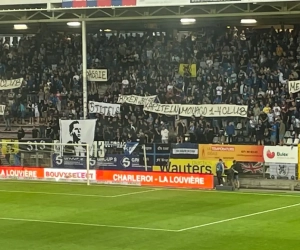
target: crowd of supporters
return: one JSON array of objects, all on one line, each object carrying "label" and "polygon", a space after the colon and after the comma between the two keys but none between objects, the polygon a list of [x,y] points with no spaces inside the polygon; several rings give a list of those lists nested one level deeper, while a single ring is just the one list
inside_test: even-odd
[{"label": "crowd of supporters", "polygon": [[[163,33],[125,34],[113,34],[99,33],[87,37],[88,68],[101,69],[108,69],[109,75],[108,88],[105,93],[101,93],[102,82],[88,82],[88,100],[111,103],[116,104],[119,94],[157,95],[160,103],[203,104],[227,104],[248,105],[248,117],[216,117],[212,118],[200,117],[177,117],[145,112],[142,106],[123,104],[121,108],[121,112],[114,117],[107,117],[98,113],[95,140],[118,141],[171,142],[188,140],[199,143],[272,144],[297,144],[300,130],[300,93],[288,94],[288,80],[298,80],[300,68],[300,37],[297,30],[290,30],[279,31],[274,29],[258,31],[233,27],[225,29],[204,29],[175,37]],[[6,125],[6,130],[10,130],[13,123],[19,126],[28,122],[35,126],[33,137],[59,138],[59,119],[81,119],[83,115],[81,37],[74,35],[64,35],[53,33],[45,35],[41,33],[33,37],[23,37],[18,41],[10,42],[2,39],[0,49],[1,58],[0,65],[0,72],[2,79],[13,79],[24,76],[24,81],[20,89],[2,90],[0,94],[0,104],[5,104],[4,121]],[[183,73],[179,73],[179,64],[188,64]],[[196,67],[196,73],[189,70],[194,63]]]}]

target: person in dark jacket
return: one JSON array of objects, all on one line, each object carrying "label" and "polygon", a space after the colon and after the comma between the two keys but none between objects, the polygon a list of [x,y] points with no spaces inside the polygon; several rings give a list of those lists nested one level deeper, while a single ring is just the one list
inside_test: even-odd
[{"label": "person in dark jacket", "polygon": [[233,164],[231,167],[231,171],[233,175],[232,183],[235,188],[239,189],[240,185],[238,175],[238,164],[234,159]]},{"label": "person in dark jacket", "polygon": [[17,137],[19,141],[20,140],[23,138],[24,138],[25,134],[25,132],[22,127],[20,127],[17,133]]}]

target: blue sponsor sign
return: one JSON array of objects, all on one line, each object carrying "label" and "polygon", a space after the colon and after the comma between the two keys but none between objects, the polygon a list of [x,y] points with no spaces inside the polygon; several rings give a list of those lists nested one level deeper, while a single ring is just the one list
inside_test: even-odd
[{"label": "blue sponsor sign", "polygon": [[[163,166],[167,164],[169,160],[170,154],[170,144],[166,144],[159,143],[155,144],[147,144],[145,145],[146,155],[146,160],[147,166],[152,166],[154,165]],[[145,165],[144,152],[143,148],[141,148],[139,156],[139,164],[141,165]]]},{"label": "blue sponsor sign", "polygon": [[[139,157],[131,155],[130,156],[114,154],[110,154],[102,159],[98,158],[90,157],[90,169],[113,170],[122,170],[127,171],[125,170],[134,171],[132,170],[139,171],[146,171],[145,167],[139,164]],[[68,156],[62,156],[59,154],[52,154],[52,167],[55,168],[81,169],[86,169],[86,157],[71,156],[67,155]],[[147,171],[152,171],[152,165],[147,167]]]}]

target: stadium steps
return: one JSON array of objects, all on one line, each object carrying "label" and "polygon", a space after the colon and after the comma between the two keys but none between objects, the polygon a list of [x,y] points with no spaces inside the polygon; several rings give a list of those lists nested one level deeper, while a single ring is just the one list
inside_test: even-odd
[{"label": "stadium steps", "polygon": [[0,154],[0,158],[1,166],[10,166],[10,165],[6,158],[5,159],[5,155],[2,154],[2,151]]},{"label": "stadium steps", "polygon": [[[0,123],[0,139],[16,139],[17,137],[17,132],[20,126],[19,124],[12,124],[11,127],[11,131],[5,131],[5,125],[2,121],[2,123]],[[32,133],[33,125],[27,124],[22,126],[25,132],[25,138],[32,138]]]}]

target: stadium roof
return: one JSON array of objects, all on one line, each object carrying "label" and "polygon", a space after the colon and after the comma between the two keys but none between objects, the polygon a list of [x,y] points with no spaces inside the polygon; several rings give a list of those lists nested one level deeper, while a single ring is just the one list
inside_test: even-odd
[{"label": "stadium roof", "polygon": [[[51,30],[67,32],[69,29],[66,23],[70,21],[79,21],[83,20],[87,21],[87,31],[98,31],[99,29],[138,30],[142,30],[147,29],[151,30],[178,29],[186,29],[205,26],[238,25],[241,18],[254,18],[258,21],[257,25],[292,24],[296,24],[300,13],[300,2],[279,1],[260,3],[249,3],[219,4],[184,6],[152,7],[124,7],[102,8],[87,8],[83,9],[69,8],[61,8],[61,3],[55,3],[46,4],[22,5],[22,9],[16,9],[16,5],[0,5],[0,28],[2,34],[12,34],[13,25],[20,23],[28,24],[29,29],[22,32],[34,33],[41,29],[46,27]],[[189,17],[196,18],[197,22],[190,26],[183,27],[179,21],[184,17]]]}]

